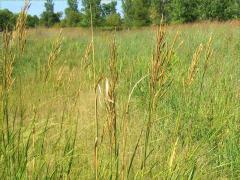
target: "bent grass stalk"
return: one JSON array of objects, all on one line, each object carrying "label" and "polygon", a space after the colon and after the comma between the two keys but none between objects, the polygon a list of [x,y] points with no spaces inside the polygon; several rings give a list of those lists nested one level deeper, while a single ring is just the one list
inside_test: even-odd
[{"label": "bent grass stalk", "polygon": [[[126,152],[126,147],[128,131],[129,113],[130,104],[132,96],[134,92],[134,91],[141,82],[149,76],[150,75],[144,75],[140,80],[135,83],[131,90],[129,94],[127,103],[125,107],[124,115],[123,116],[122,135],[122,158],[121,175],[121,179],[125,179],[125,170],[126,164],[125,160]],[[128,169],[128,175],[129,173],[132,165],[130,165]],[[139,140],[140,142],[141,134],[140,137],[136,146],[136,149],[138,146]],[[135,154],[133,154],[131,162],[132,161],[133,161]],[[136,151],[138,149],[134,150]],[[142,132],[141,133],[142,135]]]}]

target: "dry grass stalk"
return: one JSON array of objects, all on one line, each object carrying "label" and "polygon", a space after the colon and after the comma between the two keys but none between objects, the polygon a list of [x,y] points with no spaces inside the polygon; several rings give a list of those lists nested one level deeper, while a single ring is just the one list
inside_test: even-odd
[{"label": "dry grass stalk", "polygon": [[210,58],[211,58],[213,54],[212,43],[212,36],[211,36],[208,41],[206,46],[206,50],[205,61],[204,68],[205,72],[208,67]]},{"label": "dry grass stalk", "polygon": [[54,42],[52,46],[52,50],[49,55],[48,60],[46,67],[45,81],[46,83],[48,79],[52,69],[53,65],[59,56],[61,51],[62,40],[63,40],[62,34],[62,30],[61,30],[56,41]]},{"label": "dry grass stalk", "polygon": [[194,78],[198,70],[198,66],[200,58],[200,55],[203,49],[203,45],[201,44],[200,43],[199,47],[198,47],[193,55],[192,60],[192,62],[190,66],[188,71],[188,75],[187,80],[183,83],[187,86],[190,86],[194,80]]},{"label": "dry grass stalk", "polygon": [[14,64],[16,55],[18,55],[18,57],[22,56],[26,42],[26,27],[27,15],[27,11],[29,7],[29,1],[26,0],[25,3],[24,7],[18,17],[17,22],[15,28],[15,32],[11,33],[7,30],[6,29],[3,33],[3,41],[2,58],[3,58],[1,62],[1,107],[2,115],[1,127],[3,139],[4,142],[5,140],[5,134],[8,134],[6,135],[8,143],[10,138],[9,115],[9,91],[10,91],[14,81],[13,74]]},{"label": "dry grass stalk", "polygon": [[22,56],[23,53],[25,48],[26,42],[26,36],[27,38],[26,31],[27,33],[26,28],[27,16],[27,12],[30,6],[29,0],[25,0],[25,2],[24,6],[19,15],[17,19],[16,25],[15,27],[15,31],[13,35],[13,42],[16,43],[17,47],[19,51],[19,55]]},{"label": "dry grass stalk", "polygon": [[147,155],[149,138],[152,124],[152,117],[155,113],[157,107],[157,103],[160,98],[166,93],[167,89],[170,85],[171,81],[170,79],[170,75],[172,60],[174,54],[174,50],[173,50],[176,43],[176,41],[178,37],[178,32],[175,36],[170,48],[168,47],[165,39],[166,33],[165,27],[161,24],[158,28],[157,33],[157,39],[155,51],[153,54],[150,65],[150,74],[149,91],[150,95],[149,106],[149,115],[147,123],[145,139],[144,151],[144,155],[142,164],[142,168],[144,168],[146,163],[146,159]]},{"label": "dry grass stalk", "polygon": [[[167,55],[166,60],[170,61],[173,57],[173,56],[175,53],[174,54],[175,49],[175,46],[177,41],[179,37],[179,32],[177,31],[175,35],[172,44],[171,42],[170,48],[166,48],[169,49],[167,51]],[[176,47],[177,50],[183,43],[183,41],[179,43],[178,47]],[[166,64],[170,64],[172,62],[166,62],[168,63],[164,63]]]},{"label": "dry grass stalk", "polygon": [[176,157],[176,151],[179,139],[180,138],[177,138],[172,149],[172,151],[169,161],[169,170],[171,173],[172,169],[173,163]]},{"label": "dry grass stalk", "polygon": [[96,72],[95,55],[94,37],[93,20],[92,5],[90,2],[90,12],[91,30],[91,48],[89,46],[89,51],[90,49],[92,50],[92,54],[93,72],[93,76],[94,86],[93,86],[95,90],[95,102],[94,106],[95,120],[95,135],[94,152],[94,161],[95,175],[95,179],[98,180],[98,174],[99,176],[98,169],[98,152],[99,130],[98,113],[98,95],[96,91],[97,84],[96,79]]},{"label": "dry grass stalk", "polygon": [[110,46],[111,51],[111,55],[109,63],[109,72],[110,70],[109,78],[106,79],[105,99],[107,115],[108,129],[110,141],[110,148],[111,158],[112,156],[114,151],[115,162],[116,162],[118,154],[117,135],[117,122],[116,103],[116,88],[118,80],[117,61],[117,50],[116,45],[115,38],[114,38],[111,44],[111,48]]},{"label": "dry grass stalk", "polygon": [[209,66],[209,61],[213,54],[212,43],[212,36],[211,36],[208,41],[206,45],[206,50],[205,59],[203,73],[201,83],[201,87],[200,92],[202,92],[204,80],[207,70]]},{"label": "dry grass stalk", "polygon": [[14,81],[13,74],[13,68],[14,70],[13,64],[15,60],[15,55],[13,52],[13,48],[11,45],[12,35],[13,34],[7,31],[9,30],[5,30],[3,33],[3,46],[2,50],[1,69],[1,98],[1,113],[2,115],[0,125],[0,129],[3,137],[3,141],[5,141],[4,137],[7,137],[8,142],[10,137],[9,132],[9,93],[12,87]]},{"label": "dry grass stalk", "polygon": [[108,121],[109,119],[110,128],[109,130],[112,136],[112,142],[114,142],[116,138],[116,86],[118,77],[116,64],[117,60],[116,47],[115,40],[113,40],[111,47],[111,55],[109,64],[110,74],[109,81],[107,78],[106,85],[106,98],[107,110],[109,117]]},{"label": "dry grass stalk", "polygon": [[2,64],[2,75],[3,81],[2,83],[4,87],[2,88],[5,89],[7,91],[9,91],[13,84],[14,80],[12,75],[13,71],[13,64],[15,60],[15,56],[13,52],[13,49],[10,42],[11,42],[12,38],[12,33],[11,33],[6,30],[3,34],[3,61],[1,62]]},{"label": "dry grass stalk", "polygon": [[81,62],[81,64],[82,62],[81,67],[83,67],[83,69],[86,69],[90,64],[89,57],[91,54],[92,47],[92,43],[91,41],[85,50],[84,55],[82,58]]},{"label": "dry grass stalk", "polygon": [[63,82],[63,78],[65,71],[64,62],[59,69],[57,73],[56,80],[56,88],[58,88],[64,84]]}]

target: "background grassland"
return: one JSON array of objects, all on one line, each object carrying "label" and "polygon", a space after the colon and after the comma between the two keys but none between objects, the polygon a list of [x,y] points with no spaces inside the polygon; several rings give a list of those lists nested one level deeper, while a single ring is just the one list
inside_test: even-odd
[{"label": "background grassland", "polygon": [[[178,30],[179,34],[171,61],[170,76],[171,82],[164,95],[157,102],[158,106],[152,120],[152,126],[149,143],[149,150],[145,167],[142,167],[146,126],[149,112],[149,75],[149,66],[156,43],[155,28],[146,28],[135,30],[116,32],[117,64],[118,79],[116,89],[116,105],[118,154],[116,159],[112,161],[108,124],[109,113],[105,109],[107,103],[103,96],[105,89],[105,78],[110,78],[109,65],[111,43],[114,33],[96,30],[94,36],[96,79],[104,77],[98,87],[98,113],[99,134],[98,149],[98,171],[97,178],[102,179],[115,178],[130,179],[219,179],[238,179],[240,172],[240,78],[240,27],[234,24],[203,23],[197,24],[166,27],[166,42],[171,43]],[[23,57],[15,57],[13,75],[15,80],[9,95],[9,134],[8,138],[1,136],[0,157],[0,177],[12,179],[60,179],[95,179],[94,160],[95,122],[94,100],[95,101],[92,51],[87,52],[87,48],[91,42],[91,35],[90,31],[77,28],[69,28],[62,31],[63,40],[60,44],[61,50],[51,67],[50,75],[45,81],[46,69],[50,53],[59,34],[59,29],[32,29],[28,31],[25,51]],[[192,84],[186,87],[184,83],[187,78],[194,52],[202,42],[203,46]],[[206,72],[204,67],[206,52],[206,46],[210,37],[212,37],[212,52]],[[136,83],[144,76],[146,76],[135,88],[131,97],[129,111],[126,116],[125,110],[129,94]],[[124,139],[123,122],[128,119],[127,135]],[[125,148],[124,161],[121,159]],[[126,146],[122,144],[122,140],[126,140]],[[3,144],[3,138],[8,139]],[[6,133],[3,128],[2,134]],[[1,39],[1,50],[3,48]]]}]

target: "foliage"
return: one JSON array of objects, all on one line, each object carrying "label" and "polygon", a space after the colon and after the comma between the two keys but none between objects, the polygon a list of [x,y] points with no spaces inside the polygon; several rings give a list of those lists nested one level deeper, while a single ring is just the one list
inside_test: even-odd
[{"label": "foliage", "polygon": [[113,13],[115,14],[112,14],[106,17],[106,24],[107,26],[116,27],[120,27],[121,25],[121,16],[117,13]]},{"label": "foliage", "polygon": [[133,11],[134,13],[133,8],[133,1],[131,0],[122,0],[122,6],[124,14],[124,21],[125,25],[130,26],[132,25],[133,17]]},{"label": "foliage", "polygon": [[199,18],[202,19],[218,20],[222,20],[235,19],[240,17],[240,1],[236,0],[201,0],[201,4],[199,6]]},{"label": "foliage", "polygon": [[112,2],[105,4],[107,3],[102,4],[102,16],[105,17],[112,14],[117,13],[116,7],[117,3],[116,1],[112,1]]},{"label": "foliage", "polygon": [[53,0],[46,0],[45,5],[44,3],[45,7],[45,10],[41,15],[40,23],[45,26],[48,27],[50,27],[54,25],[55,24],[60,22],[60,18],[62,15],[62,13],[55,13],[54,10],[54,5]]},{"label": "foliage", "polygon": [[2,31],[7,28],[10,29],[12,29],[13,28],[16,21],[16,17],[12,12],[7,9],[2,9],[4,10],[0,10],[0,31]]},{"label": "foliage", "polygon": [[172,22],[177,22],[181,23],[192,22],[196,21],[198,18],[198,0],[172,0],[169,5],[169,10],[168,12]]},{"label": "foliage", "polygon": [[91,19],[94,26],[98,26],[101,25],[102,20],[101,13],[101,0],[82,0],[83,10],[84,13],[83,20],[82,24],[85,26],[90,26],[91,24]]},{"label": "foliage", "polygon": [[34,15],[35,16],[28,15],[27,18],[27,25],[26,23],[27,27],[35,27],[39,25],[39,20],[38,16]]},{"label": "foliage", "polygon": [[152,23],[153,24],[160,24],[160,22],[162,17],[162,15],[165,19],[167,15],[166,11],[166,7],[167,1],[163,0],[151,0],[151,4],[149,10],[149,16]]},{"label": "foliage", "polygon": [[147,25],[150,23],[149,12],[150,3],[149,0],[124,0],[122,1],[124,14],[125,18],[125,21],[128,26],[142,26]]},{"label": "foliage", "polygon": [[[14,14],[10,11],[6,9],[2,9],[4,10],[0,10],[0,31],[2,31],[7,28],[8,30],[12,30],[14,27],[15,26],[18,15],[19,14]],[[34,16],[28,15],[27,18],[26,26],[29,27],[34,27],[38,25],[39,25],[39,19],[35,14]]]},{"label": "foliage", "polygon": [[65,9],[65,17],[64,21],[66,24],[66,26],[73,27],[75,27],[79,25],[81,21],[82,17],[82,15],[78,10],[78,1],[76,0],[68,0],[68,3],[69,7]]},{"label": "foliage", "polygon": [[108,26],[115,27],[119,27],[121,24],[121,18],[120,14],[117,13],[116,7],[117,3],[116,1],[112,1],[112,2],[106,4],[102,4],[102,16],[105,22],[105,25]]}]

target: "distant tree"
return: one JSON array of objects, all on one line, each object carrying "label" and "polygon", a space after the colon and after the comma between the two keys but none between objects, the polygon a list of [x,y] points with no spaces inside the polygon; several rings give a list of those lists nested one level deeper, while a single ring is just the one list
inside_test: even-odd
[{"label": "distant tree", "polygon": [[117,2],[116,1],[112,1],[109,3],[103,3],[102,6],[102,16],[105,17],[109,15],[117,13],[116,8]]},{"label": "distant tree", "polygon": [[150,22],[149,13],[150,1],[148,0],[134,0],[133,3],[133,25],[136,26],[141,26],[148,25]]},{"label": "distant tree", "polygon": [[230,19],[239,18],[240,16],[240,1],[238,0],[200,0],[201,2],[199,7],[200,17],[198,18],[205,20],[209,19],[212,20],[226,20]]},{"label": "distant tree", "polygon": [[14,26],[16,21],[16,17],[12,12],[7,9],[2,9],[4,10],[0,10],[0,31],[2,31],[7,28],[9,29],[13,29]]},{"label": "distant tree", "polygon": [[116,8],[117,2],[115,1],[110,1],[112,2],[105,4],[107,3],[102,4],[102,16],[105,22],[105,25],[115,27],[119,27],[121,24],[121,17],[119,13],[118,14]]},{"label": "distant tree", "polygon": [[240,18],[240,0],[231,0],[232,3],[229,3],[230,5],[226,12],[227,12],[228,15],[229,13],[228,19],[236,19]]},{"label": "distant tree", "polygon": [[163,0],[151,0],[151,2],[149,10],[149,15],[150,19],[153,24],[159,24],[163,15],[164,19],[167,19],[166,6],[168,2],[169,1]]},{"label": "distant tree", "polygon": [[141,26],[146,25],[150,23],[149,13],[149,9],[151,2],[148,0],[122,0],[122,5],[124,13],[124,21],[127,26]]},{"label": "distant tree", "polygon": [[38,16],[34,15],[35,16],[28,15],[27,18],[27,24],[26,22],[27,27],[35,27],[39,25],[39,20]]},{"label": "distant tree", "polygon": [[133,20],[134,13],[133,8],[133,0],[122,0],[122,7],[124,15],[124,22],[126,26],[132,26],[133,22],[132,24]]},{"label": "distant tree", "polygon": [[92,14],[93,25],[97,26],[100,25],[101,25],[102,20],[101,15],[101,0],[82,0],[83,12],[83,18],[82,25],[86,26],[90,26],[91,24],[91,12]]},{"label": "distant tree", "polygon": [[56,23],[59,23],[60,22],[60,18],[62,14],[63,13],[55,13],[54,10],[54,5],[53,0],[46,0],[45,5],[44,3],[45,9],[45,11],[41,14],[41,18],[40,20],[41,24],[42,24],[47,27],[51,27],[52,26]]},{"label": "distant tree", "polygon": [[65,16],[66,14],[64,21],[66,24],[66,26],[74,27],[78,25],[78,23],[79,25],[82,17],[82,16],[78,9],[78,0],[68,0],[68,5],[69,7],[65,9]]},{"label": "distant tree", "polygon": [[70,9],[75,12],[78,12],[78,0],[67,0],[69,8]]},{"label": "distant tree", "polygon": [[121,20],[121,16],[117,13],[110,15],[106,17],[106,25],[109,26],[113,27],[117,27],[117,28],[121,26],[122,21]]},{"label": "distant tree", "polygon": [[171,0],[169,4],[168,5],[168,11],[171,21],[174,22],[181,23],[192,22],[198,19],[199,14],[198,7],[199,0]]}]

